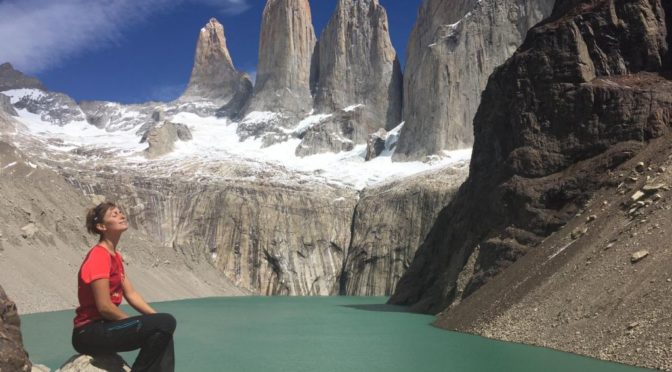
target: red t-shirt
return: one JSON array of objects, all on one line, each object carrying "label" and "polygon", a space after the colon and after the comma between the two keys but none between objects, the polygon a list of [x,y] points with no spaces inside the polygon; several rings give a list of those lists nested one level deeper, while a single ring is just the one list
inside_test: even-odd
[{"label": "red t-shirt", "polygon": [[121,254],[118,252],[113,256],[104,246],[96,245],[89,252],[83,262],[78,275],[78,297],[80,306],[76,310],[76,316],[74,319],[74,327],[76,328],[102,318],[96,306],[91,284],[95,280],[104,278],[109,280],[110,297],[113,304],[118,306],[122,301],[122,293],[123,295],[122,282],[125,274]]}]

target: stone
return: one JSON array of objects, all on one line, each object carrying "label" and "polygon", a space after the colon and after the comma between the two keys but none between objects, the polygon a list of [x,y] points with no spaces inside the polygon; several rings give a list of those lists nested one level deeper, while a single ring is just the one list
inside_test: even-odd
[{"label": "stone", "polygon": [[638,162],[636,166],[635,165],[635,170],[640,173],[644,172],[645,170],[645,164],[642,162]]},{"label": "stone", "polygon": [[301,136],[302,140],[295,150],[295,154],[302,157],[321,153],[332,152],[351,151],[354,147],[355,143],[353,139],[356,125],[361,119],[363,113],[362,106],[354,109],[342,110],[336,112],[331,116],[306,130]]},{"label": "stone", "polygon": [[0,341],[0,371],[17,372],[27,372],[31,371],[31,364],[28,358],[28,354],[24,348],[20,328],[20,321],[16,305],[9,299],[0,285]]},{"label": "stone", "polygon": [[31,372],[50,372],[51,370],[47,366],[40,364],[33,364],[32,367]]},{"label": "stone", "polygon": [[641,198],[645,196],[645,194],[641,191],[636,191],[630,198],[631,202],[638,202]]},{"label": "stone", "polygon": [[646,250],[641,250],[632,254],[631,258],[631,262],[634,263],[636,263],[640,261],[649,255],[649,252]]},{"label": "stone", "polygon": [[366,142],[368,134],[375,132],[378,128],[391,129],[398,125],[401,121],[402,93],[402,75],[399,60],[390,39],[387,15],[385,9],[380,5],[378,0],[338,0],[336,8],[327,25],[321,34],[318,47],[319,76],[314,99],[316,112],[331,112],[355,105],[364,105],[363,109],[362,120],[356,124],[353,139],[356,143]]},{"label": "stone", "polygon": [[92,356],[80,354],[73,356],[60,367],[56,372],[130,372],[131,369],[121,356],[116,354],[108,355],[102,355]]},{"label": "stone", "polygon": [[140,141],[142,143],[147,142],[149,146],[145,151],[148,158],[155,158],[164,155],[172,151],[176,141],[188,141],[192,139],[192,135],[188,128],[183,124],[178,124],[170,122],[165,122],[161,125],[158,125],[147,131]]},{"label": "stone", "polygon": [[642,187],[641,191],[645,193],[650,194],[654,193],[662,189],[666,186],[664,183],[659,183],[655,184],[648,184]]},{"label": "stone", "polygon": [[7,114],[11,116],[18,116],[18,115],[13,106],[9,97],[3,94],[0,94],[0,111],[4,111]]},{"label": "stone", "polygon": [[381,154],[385,149],[386,144],[387,132],[381,128],[376,132],[370,135],[367,141],[367,145],[365,158],[366,162],[375,158]]},{"label": "stone", "polygon": [[550,14],[555,0],[530,1],[526,0],[503,1],[499,0],[458,0],[454,1],[428,0],[422,3],[416,22],[408,43],[407,60],[404,72],[403,107],[403,120],[405,124],[401,132],[399,143],[393,157],[394,161],[420,160],[429,155],[437,154],[444,150],[470,147],[474,141],[473,121],[490,74],[510,57],[522,42],[528,29]]},{"label": "stone", "polygon": [[3,91],[17,89],[37,89],[45,91],[48,89],[37,79],[26,75],[19,71],[14,69],[10,63],[4,63],[0,65],[0,92]]},{"label": "stone", "polygon": [[583,227],[577,227],[571,232],[570,237],[573,239],[577,239],[586,234],[588,230],[587,228]]},{"label": "stone", "polygon": [[21,236],[25,239],[30,239],[34,237],[39,231],[38,227],[33,223],[29,223],[21,228]]},{"label": "stone", "polygon": [[586,218],[586,222],[589,223],[594,221],[598,218],[597,217],[596,215],[591,215]]},{"label": "stone", "polygon": [[187,87],[181,98],[183,100],[192,100],[205,99],[226,107],[219,111],[220,116],[235,116],[247,102],[252,93],[252,83],[249,77],[235,68],[227,47],[224,26],[212,17],[199,33],[191,76]]},{"label": "stone", "polygon": [[316,39],[313,27],[309,0],[267,0],[263,13],[259,45],[259,57],[253,97],[244,111],[244,116],[251,112],[280,112],[286,115],[296,117],[308,114],[312,109],[311,78],[315,78],[315,67],[313,57],[316,43]]}]

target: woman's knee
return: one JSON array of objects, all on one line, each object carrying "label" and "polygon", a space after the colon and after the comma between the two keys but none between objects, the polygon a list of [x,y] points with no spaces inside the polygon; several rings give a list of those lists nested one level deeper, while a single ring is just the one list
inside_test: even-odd
[{"label": "woman's knee", "polygon": [[154,315],[158,318],[158,322],[160,330],[167,333],[173,334],[176,328],[176,320],[171,314],[165,313],[159,313]]}]

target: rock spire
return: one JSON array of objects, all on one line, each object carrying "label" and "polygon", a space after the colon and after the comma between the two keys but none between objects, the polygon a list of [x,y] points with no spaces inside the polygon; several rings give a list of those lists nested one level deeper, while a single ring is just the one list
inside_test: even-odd
[{"label": "rock spire", "polygon": [[272,111],[298,115],[306,114],[312,110],[311,81],[312,61],[316,43],[316,39],[312,23],[310,6],[308,0],[268,0],[264,9],[261,28],[259,52],[259,59],[254,94],[247,111]]},{"label": "rock spire", "polygon": [[454,149],[472,146],[473,140],[473,129],[472,122],[480,101],[481,95],[491,73],[512,55],[525,36],[528,29],[550,14],[555,0],[427,0],[421,5],[416,24],[409,39],[407,62],[404,73],[404,94],[403,117],[404,123],[394,160],[418,160],[446,149]]},{"label": "rock spire", "polygon": [[363,103],[363,122],[355,126],[355,142],[365,141],[367,135],[374,132],[380,128],[391,129],[401,122],[402,79],[399,61],[390,39],[387,15],[385,9],[380,5],[378,0],[339,0],[335,11],[320,37],[319,46],[319,81],[315,95],[315,106],[318,111],[328,112]]},{"label": "rock spire", "polygon": [[250,95],[252,90],[252,84],[249,77],[235,68],[227,47],[224,27],[213,17],[201,30],[199,34],[191,77],[187,88],[183,95],[186,99],[200,98],[218,101],[224,104],[229,102],[237,95]]}]

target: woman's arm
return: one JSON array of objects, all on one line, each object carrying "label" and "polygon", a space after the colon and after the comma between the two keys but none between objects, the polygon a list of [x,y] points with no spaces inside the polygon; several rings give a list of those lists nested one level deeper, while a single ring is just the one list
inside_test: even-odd
[{"label": "woman's arm", "polygon": [[134,309],[142,314],[152,314],[157,313],[142,297],[134,288],[131,283],[128,277],[125,277],[122,282],[123,294],[125,299]]},{"label": "woman's arm", "polygon": [[98,311],[105,320],[119,320],[128,318],[128,315],[124,313],[121,309],[112,303],[110,298],[109,279],[105,278],[101,278],[91,282],[91,286],[96,306]]}]

